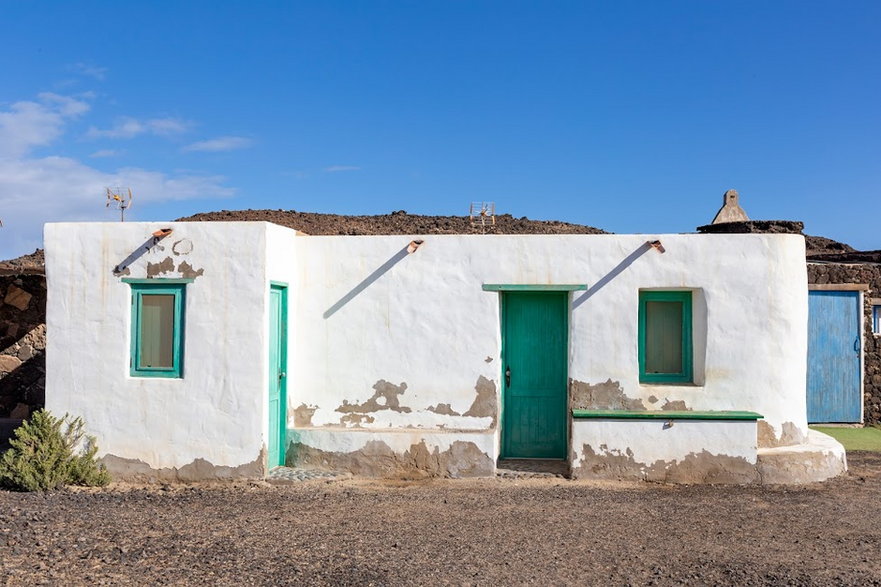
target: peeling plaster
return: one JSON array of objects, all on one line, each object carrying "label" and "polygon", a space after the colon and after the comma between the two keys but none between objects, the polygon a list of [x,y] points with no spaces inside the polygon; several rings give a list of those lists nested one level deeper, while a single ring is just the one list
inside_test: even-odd
[{"label": "peeling plaster", "polygon": [[652,395],[650,395],[648,399],[648,402],[652,404],[654,404],[658,402],[659,400],[656,396]]},{"label": "peeling plaster", "polygon": [[403,395],[407,388],[407,384],[404,382],[397,386],[385,380],[380,380],[372,386],[375,391],[372,397],[362,404],[351,404],[346,400],[334,411],[345,413],[363,413],[376,412],[382,410],[390,410],[401,413],[410,413],[412,410],[408,407],[399,405],[399,396]]},{"label": "peeling plaster", "polygon": [[491,363],[494,360],[493,357],[489,356],[487,356],[484,361],[487,363]]},{"label": "peeling plaster", "polygon": [[763,420],[757,421],[757,433],[758,447],[763,448],[771,448],[785,446],[797,445],[805,443],[807,438],[801,429],[792,422],[786,422],[782,424],[782,430],[779,439],[776,434],[775,429],[771,424]]},{"label": "peeling plaster", "polygon": [[303,403],[294,410],[294,426],[298,428],[312,427],[312,417],[319,406],[309,406]]},{"label": "peeling plaster", "polygon": [[427,411],[436,413],[441,415],[456,416],[462,415],[452,409],[451,404],[447,403],[440,403],[440,404],[426,408]]},{"label": "peeling plaster", "polygon": [[186,483],[190,482],[212,480],[229,480],[245,478],[262,478],[265,472],[266,451],[264,447],[254,461],[236,466],[218,466],[198,457],[190,463],[181,467],[164,468],[156,469],[141,460],[124,458],[109,454],[99,459],[107,468],[114,480],[138,481],[153,483],[161,481]]},{"label": "peeling plaster", "polygon": [[665,399],[665,403],[661,407],[661,411],[691,411],[691,407],[690,409],[683,400],[670,401]]},{"label": "peeling plaster", "polygon": [[372,424],[375,420],[375,418],[366,414],[350,413],[340,418],[340,424],[349,427],[361,427],[363,423]]},{"label": "peeling plaster", "polygon": [[478,379],[475,388],[477,395],[470,408],[462,415],[473,417],[492,417],[492,422],[490,428],[493,429],[497,426],[498,412],[498,402],[495,383],[481,375]]},{"label": "peeling plaster", "polygon": [[704,484],[753,484],[762,482],[757,466],[744,458],[725,455],[716,455],[704,450],[699,453],[689,453],[684,459],[677,461],[669,461],[659,460],[649,464],[636,462],[629,447],[626,451],[611,450],[603,443],[596,452],[590,445],[584,444],[579,466],[572,471],[573,478],[616,479],[635,479],[653,482],[685,484],[697,483]]},{"label": "peeling plaster", "polygon": [[605,383],[591,384],[570,378],[570,409],[592,409],[625,410],[643,411],[647,409],[641,399],[630,398],[626,396],[619,382],[608,379]]},{"label": "peeling plaster", "polygon": [[412,445],[402,454],[397,453],[383,441],[372,440],[359,450],[346,453],[325,451],[300,443],[290,443],[285,460],[289,466],[345,471],[361,476],[374,477],[415,479],[429,477],[449,477],[454,478],[492,476],[495,471],[493,459],[472,442],[456,441],[446,450],[441,453],[437,447],[430,451],[424,441]]},{"label": "peeling plaster", "polygon": [[148,278],[150,278],[170,272],[174,271],[174,263],[171,257],[167,257],[159,263],[147,263],[146,273]]},{"label": "peeling plaster", "polygon": [[200,268],[196,270],[186,261],[184,261],[179,264],[177,271],[185,278],[190,279],[196,279],[204,274],[204,269]]}]

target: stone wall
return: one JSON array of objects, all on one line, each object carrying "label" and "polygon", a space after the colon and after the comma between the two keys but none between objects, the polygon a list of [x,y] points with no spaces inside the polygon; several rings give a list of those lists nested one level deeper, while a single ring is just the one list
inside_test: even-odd
[{"label": "stone wall", "polygon": [[45,340],[46,282],[44,275],[26,274],[0,275],[0,418],[23,419],[29,417],[30,413],[44,406],[45,368]]},{"label": "stone wall", "polygon": [[868,284],[870,290],[865,293],[864,350],[864,419],[867,424],[881,422],[881,336],[873,334],[871,319],[871,298],[881,298],[881,264],[871,263],[848,264],[844,263],[817,263],[808,261],[808,279],[810,284]]}]

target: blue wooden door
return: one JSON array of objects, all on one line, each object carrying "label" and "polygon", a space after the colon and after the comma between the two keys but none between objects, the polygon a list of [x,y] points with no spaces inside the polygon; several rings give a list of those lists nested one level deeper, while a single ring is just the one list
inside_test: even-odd
[{"label": "blue wooden door", "polygon": [[566,457],[567,433],[568,297],[566,292],[518,293],[504,293],[503,303],[504,327],[502,458],[540,458],[561,459]]},{"label": "blue wooden door", "polygon": [[861,409],[860,367],[861,361],[861,317],[860,298],[858,292],[848,291],[809,291],[808,359],[807,386],[807,418],[809,423],[822,422],[861,422]]},{"label": "blue wooden door", "polygon": [[268,411],[269,415],[268,430],[269,437],[268,456],[268,464],[270,468],[285,465],[286,409],[285,385],[286,378],[286,288],[272,284],[270,291],[269,344],[269,370]]}]

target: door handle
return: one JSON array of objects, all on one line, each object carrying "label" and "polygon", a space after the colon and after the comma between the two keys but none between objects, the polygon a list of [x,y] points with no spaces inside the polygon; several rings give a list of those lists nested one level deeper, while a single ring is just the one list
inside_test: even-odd
[{"label": "door handle", "polygon": [[282,371],[278,373],[278,378],[281,379],[285,377],[286,377],[286,372]]},{"label": "door handle", "polygon": [[507,366],[505,372],[505,377],[506,387],[510,388],[511,380],[511,371],[510,366]]}]

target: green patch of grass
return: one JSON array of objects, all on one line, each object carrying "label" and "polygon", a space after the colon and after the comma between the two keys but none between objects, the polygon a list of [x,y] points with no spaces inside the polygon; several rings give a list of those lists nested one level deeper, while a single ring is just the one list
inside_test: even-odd
[{"label": "green patch of grass", "polygon": [[822,426],[810,426],[810,428],[831,436],[840,442],[844,447],[846,451],[866,451],[881,452],[881,428],[873,426],[869,426],[862,428],[836,427]]}]

